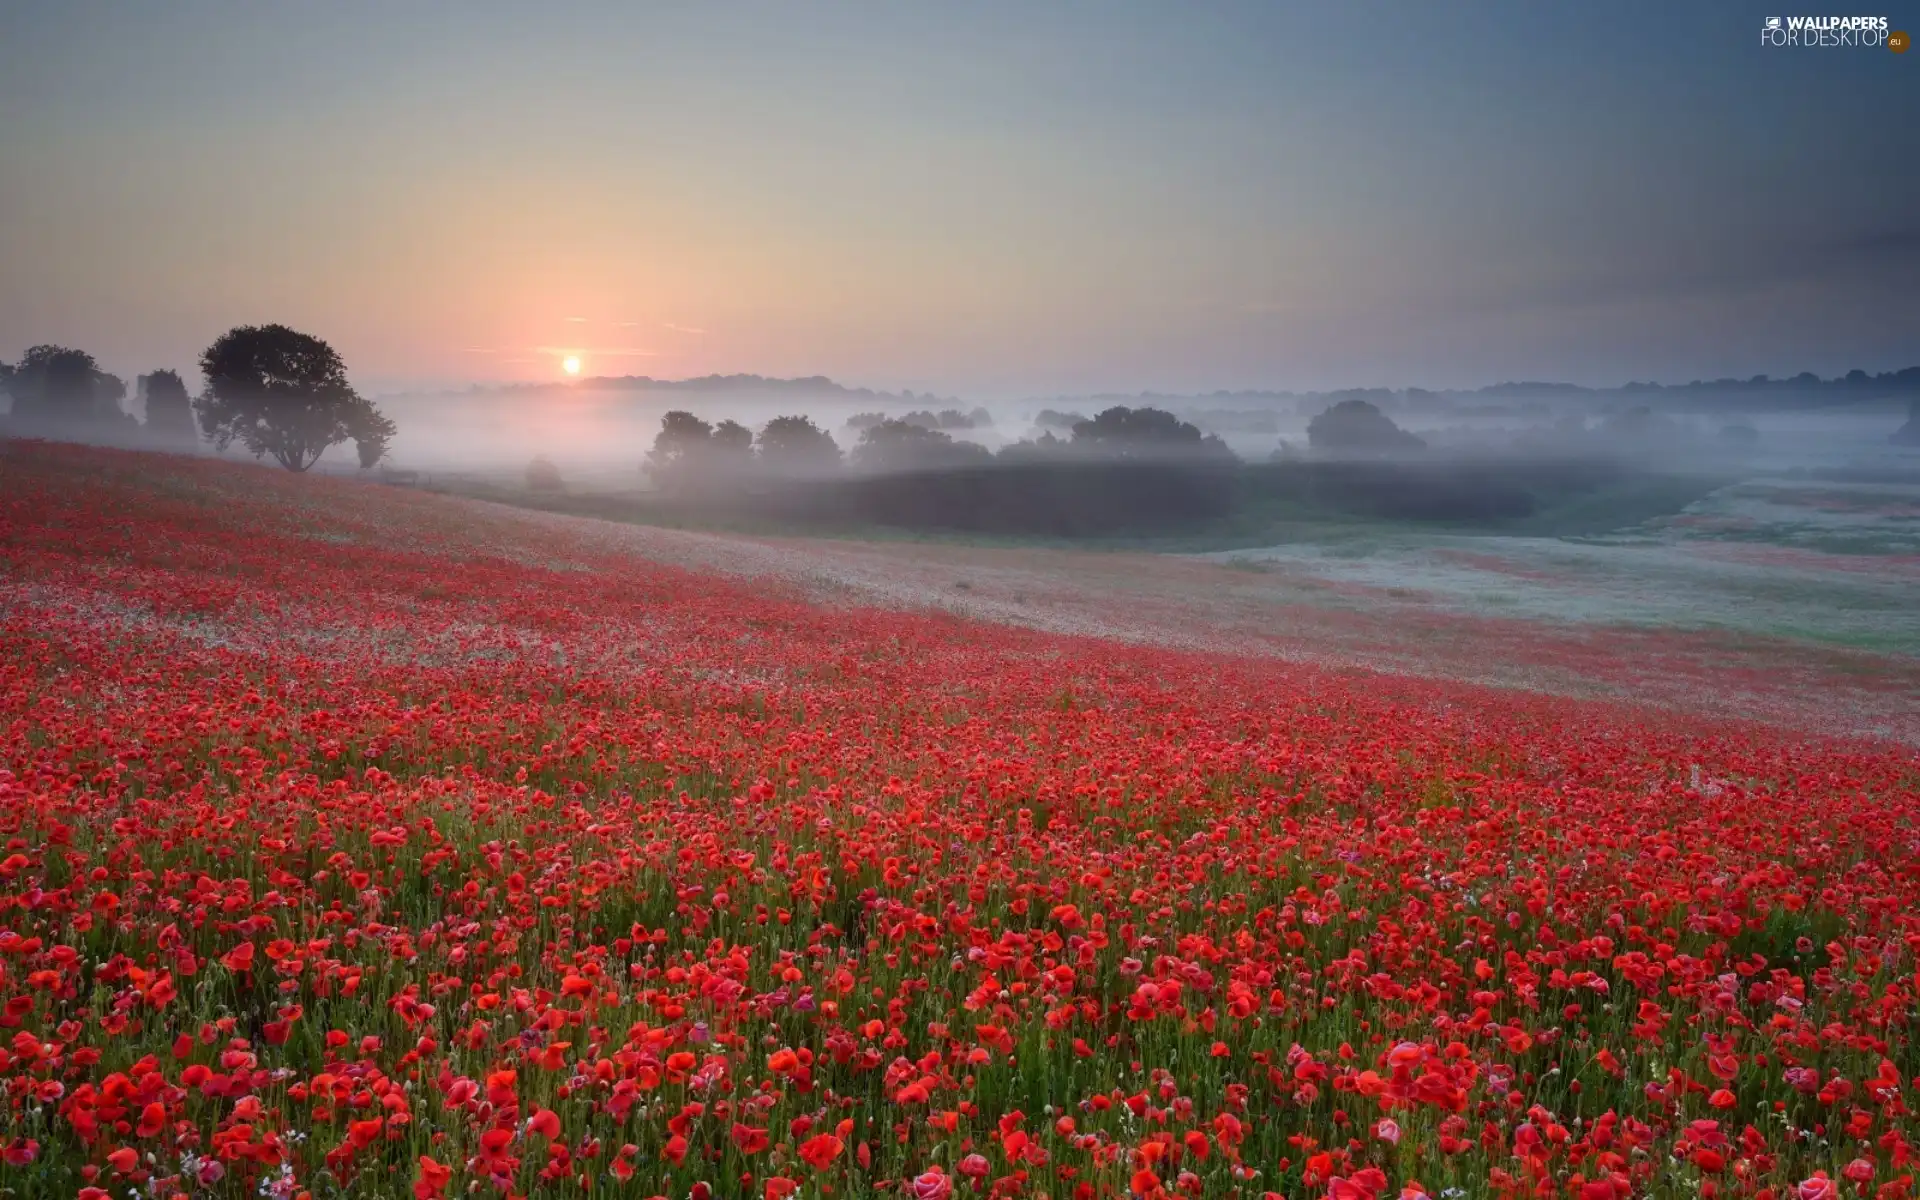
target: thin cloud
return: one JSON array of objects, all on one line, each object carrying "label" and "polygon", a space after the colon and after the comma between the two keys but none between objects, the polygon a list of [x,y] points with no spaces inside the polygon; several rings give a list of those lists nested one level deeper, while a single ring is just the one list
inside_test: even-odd
[{"label": "thin cloud", "polygon": [[681,333],[697,335],[705,334],[707,331],[701,328],[683,326],[671,323],[666,323],[663,327],[669,330]]},{"label": "thin cloud", "polygon": [[588,319],[580,316],[570,316],[564,319],[569,323],[586,323]]},{"label": "thin cloud", "polygon": [[459,352],[465,354],[490,355],[502,353],[500,349],[490,348],[467,347],[465,348],[460,348]]},{"label": "thin cloud", "polygon": [[595,357],[653,357],[657,352],[649,349],[629,347],[602,348],[582,347],[538,346],[533,348],[535,353],[550,355],[574,355],[588,358]]}]

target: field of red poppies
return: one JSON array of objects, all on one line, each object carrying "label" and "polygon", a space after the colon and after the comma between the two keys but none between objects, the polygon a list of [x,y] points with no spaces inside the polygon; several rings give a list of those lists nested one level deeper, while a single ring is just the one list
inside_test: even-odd
[{"label": "field of red poppies", "polygon": [[1910,746],[1830,741],[1575,700],[1131,646],[914,614],[806,603],[795,593],[651,563],[555,525],[461,501],[212,462],[0,442],[0,1193],[24,1197],[312,1196],[1027,1197],[1900,1196],[1913,1192],[1920,938],[1920,764]]}]

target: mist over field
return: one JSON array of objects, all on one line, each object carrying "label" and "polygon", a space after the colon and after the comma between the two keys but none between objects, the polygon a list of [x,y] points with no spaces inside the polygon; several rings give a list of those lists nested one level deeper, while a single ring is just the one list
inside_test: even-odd
[{"label": "mist over field", "polygon": [[[757,538],[931,539],[882,594],[1028,624],[1082,620],[1030,599],[1085,570],[1045,556],[1071,550],[1156,552],[1206,564],[1225,579],[1189,582],[1298,615],[1295,605],[1521,622],[1536,630],[1667,630],[1913,659],[1920,656],[1920,607],[1911,602],[1920,562],[1920,371],[1595,388],[1546,383],[1497,384],[1468,390],[1356,389],[1326,393],[1092,394],[971,402],[966,396],[859,388],[822,378],[616,378],[378,397],[395,430],[377,467],[361,468],[345,445],[319,457],[314,469],[384,484],[597,519]],[[971,545],[999,545],[1034,559],[1012,583],[921,575]],[[34,426],[31,412],[10,427],[119,446],[155,445],[132,419]],[[876,585],[868,566],[850,570],[842,551],[794,542],[798,570],[863,591]],[[1151,640],[1192,635],[1125,610],[1126,583],[1100,618]],[[1851,728],[1894,730],[1871,701]],[[1241,619],[1197,617],[1223,638]],[[1483,662],[1474,677],[1507,677],[1496,662]],[[194,439],[166,448],[211,453]]]},{"label": "mist over field", "polygon": [[[1766,469],[1909,461],[1896,434],[1912,425],[1911,404],[1920,390],[1920,372],[1905,371],[1856,382],[1783,380],[1597,389],[1550,384],[1502,384],[1461,391],[1373,388],[1316,393],[1108,394],[979,401],[956,396],[850,387],[831,380],[715,376],[682,381],[615,379],[382,394],[375,399],[399,426],[385,459],[392,468],[484,472],[519,471],[535,456],[597,475],[639,468],[668,411],[688,411],[710,423],[732,420],[756,431],[778,415],[806,415],[850,451],[875,418],[918,420],[992,452],[1046,435],[1068,436],[1074,423],[1115,405],[1165,410],[1218,438],[1240,459],[1256,462],[1291,452],[1331,459],[1379,454],[1381,447],[1314,446],[1308,432],[1312,419],[1342,401],[1372,404],[1422,442],[1430,458],[1577,452],[1672,468],[1735,462]],[[104,444],[137,439],[132,427],[57,422],[18,429]],[[145,397],[120,390],[111,407],[136,421],[147,418]],[[16,406],[7,391],[0,391],[0,417]],[[349,465],[345,454],[322,461]]]},{"label": "mist over field", "polygon": [[1260,461],[1288,446],[1306,452],[1310,419],[1344,399],[1372,403],[1442,453],[1535,452],[1578,431],[1602,433],[1639,406],[1658,416],[1659,425],[1595,438],[1594,446],[1653,460],[1721,457],[1730,450],[1752,461],[1785,467],[1856,455],[1883,456],[1905,420],[1920,378],[1890,378],[1850,384],[1779,380],[1760,387],[1747,380],[1680,388],[1591,389],[1549,384],[1508,384],[1458,391],[1430,391],[1419,387],[1356,389],[1327,393],[1256,392],[1167,395],[1150,392],[987,400],[850,387],[831,380],[716,376],[685,381],[613,379],[380,396],[380,402],[403,420],[391,453],[399,466],[490,471],[519,469],[531,454],[595,472],[636,462],[647,452],[667,411],[683,410],[712,422],[732,420],[756,430],[777,415],[806,415],[851,450],[861,430],[848,422],[860,416],[966,418],[945,428],[960,438],[994,450],[1047,433],[1066,436],[1073,421],[1117,405],[1165,409],[1220,438],[1242,459]]}]

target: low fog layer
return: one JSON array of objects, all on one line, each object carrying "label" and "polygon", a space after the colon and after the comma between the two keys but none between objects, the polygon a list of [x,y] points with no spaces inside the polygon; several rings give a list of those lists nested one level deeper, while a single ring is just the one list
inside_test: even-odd
[{"label": "low fog layer", "polygon": [[[643,497],[681,513],[1078,535],[1244,524],[1261,514],[1328,509],[1407,520],[1514,520],[1643,475],[1725,477],[1805,469],[1913,472],[1920,464],[1920,368],[1885,374],[1590,389],[1546,383],[1509,383],[1471,391],[1360,389],[1329,393],[1059,396],[981,406],[954,396],[850,388],[824,378],[711,377],[680,382],[630,378],[377,397],[370,406],[345,386],[336,355],[328,369],[351,410],[330,451],[269,443],[273,459],[338,472],[377,462],[374,477],[389,482],[484,485],[551,494]],[[226,452],[257,448],[246,413],[165,371],[140,376],[132,390],[81,352],[38,346],[8,371],[9,406],[0,433],[206,452],[198,427],[217,416],[240,440]],[[297,339],[304,336],[273,326],[234,335]]]},{"label": "low fog layer", "polygon": [[[1345,400],[1367,403],[1436,451],[1528,450],[1575,432],[1628,428],[1642,407],[1655,419],[1642,431],[1655,450],[1673,440],[1753,442],[1752,449],[1768,458],[1816,449],[1823,454],[1883,445],[1907,418],[1906,408],[1920,388],[1920,369],[1892,376],[1824,381],[1812,378],[1597,390],[1550,384],[1506,384],[1468,392],[1373,389],[1328,393],[1283,392],[1058,396],[984,405],[955,396],[849,388],[824,379],[780,380],[733,376],[673,383],[614,380],[375,397],[375,402],[399,427],[389,449],[389,466],[419,470],[519,470],[535,455],[575,469],[639,468],[668,411],[687,411],[713,424],[731,420],[757,432],[778,415],[807,416],[848,451],[866,428],[882,418],[913,420],[993,451],[1044,435],[1069,436],[1072,424],[1115,406],[1163,409],[1219,438],[1240,458],[1255,462],[1277,452],[1313,452],[1307,428],[1314,417]],[[145,417],[144,395],[132,394],[124,406],[134,417]]]},{"label": "low fog layer", "polygon": [[959,397],[849,389],[825,380],[713,379],[668,386],[589,381],[567,385],[384,397],[378,402],[400,428],[390,451],[396,467],[419,470],[517,471],[536,455],[578,475],[640,469],[667,412],[684,411],[714,425],[731,420],[756,433],[778,416],[807,416],[848,453],[880,419],[908,420],[993,451],[1047,437],[1070,439],[1073,424],[1118,406],[1164,410],[1218,439],[1244,462],[1291,454],[1337,457],[1384,448],[1315,445],[1308,432],[1314,418],[1341,403],[1364,403],[1424,444],[1426,455],[1560,453],[1585,449],[1645,456],[1666,466],[1732,455],[1759,466],[1828,465],[1887,448],[1920,390],[1920,369],[1891,376],[1823,381],[1803,376],[1795,380],[1593,390],[1548,384],[1510,384],[1468,392],[1371,389],[1332,393],[1059,396],[981,405]]}]

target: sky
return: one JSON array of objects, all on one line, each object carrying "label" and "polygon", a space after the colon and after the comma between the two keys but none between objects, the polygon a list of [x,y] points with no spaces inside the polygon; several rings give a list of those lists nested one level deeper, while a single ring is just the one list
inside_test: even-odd
[{"label": "sky", "polygon": [[[983,398],[1111,391],[1476,385],[1514,378],[1598,383],[1900,368],[1920,361],[1920,52],[1762,46],[1767,6],[1743,3],[1487,4],[1058,2],[696,3],[123,3],[9,0],[0,5],[0,359],[43,341],[81,346],[119,374],[192,367],[200,350],[231,325],[282,322],[331,341],[363,391],[557,377],[570,353],[589,375],[826,374],[849,384]],[[1894,29],[1920,29],[1920,2],[1908,10],[1884,10]]]}]

